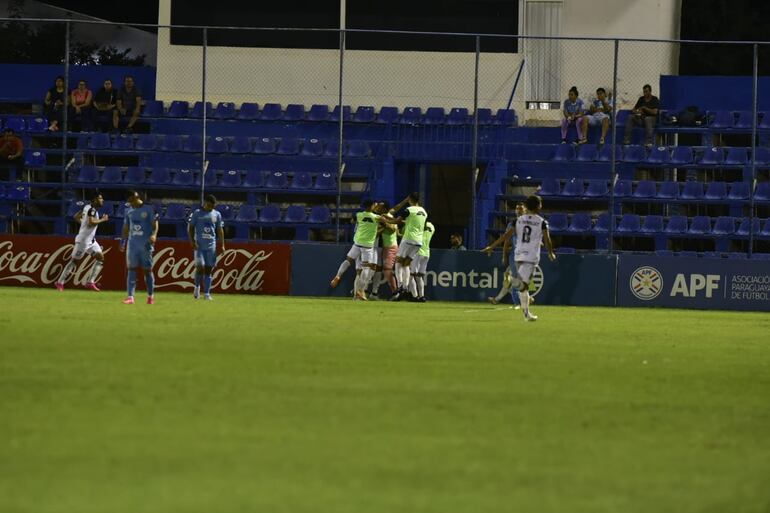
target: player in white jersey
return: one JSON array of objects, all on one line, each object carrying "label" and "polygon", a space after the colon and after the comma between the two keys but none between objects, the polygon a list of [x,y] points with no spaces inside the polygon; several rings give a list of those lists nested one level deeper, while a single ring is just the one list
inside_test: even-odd
[{"label": "player in white jersey", "polygon": [[[511,297],[516,309],[520,309],[518,289],[513,287],[513,280],[518,278],[516,271],[515,263],[512,259],[512,249],[516,246],[515,227],[516,219],[526,213],[526,208],[523,202],[516,202],[514,209],[516,216],[506,227],[506,231],[500,237],[496,243],[503,242],[503,255],[502,259],[504,271],[504,276],[503,285],[497,296],[488,298],[489,302],[494,305],[498,304],[510,293]],[[534,302],[534,298],[530,298],[530,302]]]},{"label": "player in white jersey", "polygon": [[[548,252],[549,259],[553,261],[556,257],[548,229],[547,221],[540,216],[539,212],[542,207],[542,199],[534,194],[526,199],[525,204],[528,213],[518,218],[514,228],[514,233],[516,237],[516,245],[514,253],[518,277],[512,280],[513,285],[518,287],[522,310],[526,321],[534,321],[538,318],[530,312],[529,284],[540,259],[540,246],[544,243]],[[483,250],[489,254],[498,244],[498,240]]]},{"label": "player in white jersey", "polygon": [[95,261],[90,275],[85,287],[91,290],[100,291],[95,282],[104,264],[104,258],[101,247],[95,239],[97,229],[99,225],[109,220],[109,215],[100,216],[98,211],[104,204],[103,196],[98,191],[93,193],[90,203],[84,206],[82,210],[74,215],[74,219],[81,224],[76,237],[71,259],[65,266],[55,285],[58,291],[64,291],[64,285],[85,254],[93,257]]}]

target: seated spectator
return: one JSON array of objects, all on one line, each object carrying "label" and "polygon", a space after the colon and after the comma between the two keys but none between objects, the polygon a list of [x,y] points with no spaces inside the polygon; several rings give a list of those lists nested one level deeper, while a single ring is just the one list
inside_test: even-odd
[{"label": "seated spectator", "polygon": [[599,142],[600,145],[605,143],[605,139],[610,123],[610,117],[613,107],[609,104],[605,89],[600,87],[596,91],[596,97],[591,103],[589,107],[590,114],[586,117],[586,125],[583,132],[587,134],[587,126],[601,126],[601,136]]},{"label": "seated spectator", "polygon": [[56,77],[54,86],[48,90],[44,102],[44,112],[50,123],[49,128],[50,131],[58,131],[62,122],[66,91],[63,76]]},{"label": "seated spectator", "polygon": [[85,80],[80,80],[76,89],[71,92],[70,101],[70,112],[72,116],[73,125],[77,126],[78,130],[91,131],[92,127],[92,117],[93,97],[92,93],[87,87]]},{"label": "seated spectator", "polygon": [[454,232],[450,237],[450,249],[456,250],[460,250],[464,251],[467,249],[463,244],[463,235],[458,232]]},{"label": "seated spectator", "polygon": [[568,97],[563,104],[563,110],[564,118],[561,124],[561,131],[562,143],[566,143],[568,129],[571,124],[574,124],[577,130],[578,139],[578,143],[582,144],[586,142],[585,123],[587,122],[584,118],[585,111],[583,100],[578,97],[578,89],[574,86],[568,91]]},{"label": "seated spectator", "polygon": [[[22,140],[16,136],[11,128],[6,128],[0,138],[0,169],[8,169],[9,175],[6,181],[15,181],[17,172],[18,174],[23,170],[24,158],[23,154],[24,146]],[[12,169],[15,174],[10,174]]]},{"label": "seated spectator", "polygon": [[103,131],[107,131],[112,125],[114,112],[116,108],[117,98],[117,90],[113,88],[112,80],[106,79],[103,84],[94,97],[93,103],[95,108],[95,122],[98,130]]},{"label": "seated spectator", "polygon": [[659,110],[659,99],[651,94],[651,86],[647,84],[643,86],[643,96],[639,98],[626,122],[623,144],[627,145],[630,144],[632,131],[634,125],[643,125],[645,130],[645,145],[649,148],[653,143],[653,132]]},{"label": "seated spectator", "polygon": [[134,83],[133,76],[126,76],[124,80],[124,85],[117,95],[117,107],[113,115],[113,127],[117,132],[121,125],[125,125],[125,133],[132,133],[135,124],[139,116],[142,102],[141,93]]}]

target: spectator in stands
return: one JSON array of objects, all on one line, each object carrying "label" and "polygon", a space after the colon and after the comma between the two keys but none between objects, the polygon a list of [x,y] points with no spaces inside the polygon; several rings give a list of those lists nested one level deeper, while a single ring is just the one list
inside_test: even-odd
[{"label": "spectator in stands", "polygon": [[561,124],[561,131],[562,143],[566,143],[568,129],[571,124],[574,124],[577,130],[578,140],[579,145],[586,143],[586,135],[585,126],[587,122],[584,118],[585,110],[583,100],[579,98],[579,94],[577,89],[574,85],[568,92],[568,97],[563,104],[563,112],[564,118]]},{"label": "spectator in stands", "polygon": [[649,148],[653,143],[653,132],[659,110],[659,99],[651,94],[651,86],[647,84],[643,86],[643,96],[639,98],[626,122],[623,144],[627,145],[630,144],[632,131],[634,125],[643,125],[645,130],[645,145]]},{"label": "spectator in stands", "polygon": [[141,93],[134,83],[133,76],[126,76],[124,79],[124,87],[118,92],[117,99],[117,108],[114,112],[113,119],[113,126],[116,131],[119,130],[121,123],[125,123],[125,133],[132,133],[135,124],[139,116],[142,102]]},{"label": "spectator in stands", "polygon": [[103,85],[94,96],[95,118],[96,126],[100,131],[104,131],[108,130],[112,123],[117,101],[117,91],[113,87],[111,79],[105,79]]},{"label": "spectator in stands", "polygon": [[[7,127],[0,138],[0,169],[14,169],[17,173],[23,170],[24,157],[23,156],[24,145],[21,139],[15,135],[13,129]],[[7,179],[9,182],[15,180],[15,175],[10,175]]]},{"label": "spectator in stands", "polygon": [[88,89],[85,79],[78,82],[77,88],[72,91],[70,97],[70,112],[72,116],[73,123],[76,123],[80,130],[91,131],[92,127],[92,121],[93,93]]},{"label": "spectator in stands", "polygon": [[610,116],[612,109],[607,97],[605,89],[600,87],[596,91],[596,97],[591,103],[589,107],[590,114],[585,117],[586,121],[586,125],[583,132],[587,134],[587,129],[588,125],[593,126],[601,126],[601,136],[599,142],[600,146],[605,143],[605,139],[610,123]]},{"label": "spectator in stands", "polygon": [[50,131],[58,131],[62,121],[66,92],[64,80],[63,76],[57,76],[53,87],[48,90],[44,102],[44,112],[50,123],[49,128]]},{"label": "spectator in stands", "polygon": [[456,250],[460,250],[464,251],[467,249],[463,244],[463,236],[460,232],[456,232],[450,235],[450,249]]}]

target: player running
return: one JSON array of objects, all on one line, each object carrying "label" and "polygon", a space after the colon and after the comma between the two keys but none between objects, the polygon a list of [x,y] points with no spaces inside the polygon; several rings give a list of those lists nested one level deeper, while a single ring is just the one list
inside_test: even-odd
[{"label": "player running", "polygon": [[[556,257],[548,229],[547,221],[540,216],[539,212],[542,207],[542,199],[534,194],[526,199],[525,206],[528,212],[517,219],[514,230],[517,239],[514,254],[518,277],[512,279],[513,286],[518,286],[522,310],[526,321],[535,321],[538,317],[530,312],[529,284],[540,259],[540,245],[545,243],[549,259],[553,261]],[[495,246],[499,245],[500,239],[483,250],[490,255]]]},{"label": "player running", "polygon": [[399,287],[398,291],[391,297],[391,301],[398,301],[404,298],[408,292],[410,281],[410,268],[412,260],[416,257],[423,242],[425,225],[428,215],[425,209],[419,205],[419,196],[418,192],[414,192],[388,212],[392,214],[399,211],[406,205],[409,205],[401,216],[394,219],[396,223],[404,225],[404,234],[396,256],[396,277]]},{"label": "player running", "polygon": [[430,258],[430,243],[435,231],[434,225],[430,222],[426,221],[424,229],[423,241],[417,255],[411,265],[410,272],[412,279],[410,285],[411,289],[411,293],[415,301],[420,302],[426,302],[425,291],[425,277],[427,270],[427,265]]},{"label": "player running", "polygon": [[134,304],[134,295],[137,279],[137,272],[138,268],[143,268],[147,293],[147,304],[154,304],[154,275],[152,271],[153,263],[153,253],[159,227],[157,214],[152,206],[144,203],[137,192],[128,190],[127,201],[131,207],[126,211],[120,247],[121,252],[125,251],[126,255],[127,277],[127,296],[122,304]]},{"label": "player running", "polygon": [[376,269],[376,260],[374,252],[374,247],[377,236],[377,231],[381,216],[373,212],[376,203],[369,199],[363,202],[364,210],[356,214],[357,225],[354,237],[354,243],[330,284],[332,288],[337,286],[346,270],[360,258],[361,266],[361,273],[357,275],[354,286],[354,299],[366,300],[365,290]]},{"label": "player running", "polygon": [[378,230],[381,244],[381,253],[374,279],[371,296],[378,297],[379,289],[382,283],[387,282],[391,290],[391,294],[395,293],[397,289],[397,285],[394,273],[394,269],[396,254],[398,250],[398,226],[388,222],[388,214],[389,207],[387,202],[380,202],[377,209],[377,213],[384,216],[383,221]]},{"label": "player running", "polygon": [[199,299],[202,283],[204,288],[204,300],[212,300],[211,294],[212,274],[217,258],[217,248],[221,254],[225,251],[224,234],[223,229],[224,225],[221,213],[215,209],[217,201],[215,197],[209,194],[205,197],[203,207],[195,210],[191,215],[188,225],[188,234],[194,253],[194,259],[196,263],[194,298]]},{"label": "player running", "polygon": [[[513,287],[512,280],[518,277],[516,273],[515,264],[512,263],[511,254],[512,249],[515,248],[516,239],[514,226],[517,218],[525,214],[526,210],[523,202],[518,202],[515,206],[515,211],[516,217],[507,224],[506,230],[498,240],[503,240],[503,254],[502,258],[504,270],[504,275],[503,286],[496,297],[489,297],[488,300],[491,304],[496,305],[502,301],[504,297],[510,293],[513,304],[515,309],[520,309],[518,290]],[[530,302],[534,302],[534,298],[530,298]]]},{"label": "player running", "polygon": [[98,210],[105,204],[101,193],[94,191],[90,203],[84,206],[82,210],[75,214],[74,219],[81,224],[76,237],[71,259],[65,266],[55,285],[58,291],[64,291],[64,285],[77,266],[77,262],[81,260],[83,256],[87,254],[93,257],[95,261],[92,270],[85,288],[96,291],[101,291],[96,284],[96,280],[104,264],[104,257],[101,246],[96,241],[95,237],[98,226],[109,220],[109,215],[100,216]]}]

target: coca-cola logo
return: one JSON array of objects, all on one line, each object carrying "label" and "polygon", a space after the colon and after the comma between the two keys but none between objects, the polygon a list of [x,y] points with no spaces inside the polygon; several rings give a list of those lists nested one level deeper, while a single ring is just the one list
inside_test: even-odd
[{"label": "coca-cola logo", "polygon": [[[256,292],[261,290],[264,283],[265,271],[260,265],[269,259],[273,253],[260,250],[253,253],[245,249],[228,249],[218,256],[217,266],[212,276],[212,287],[223,291],[232,290],[240,292]],[[196,266],[191,251],[184,256],[177,256],[175,248],[167,247],[162,249],[155,254],[153,263],[156,277],[156,288],[180,287],[184,289],[192,289],[194,285],[194,279]]]},{"label": "coca-cola logo", "polygon": [[[14,246],[13,241],[0,241],[0,274],[9,274],[0,278],[0,282],[5,281],[16,282],[22,284],[30,284],[51,285],[58,279],[65,264],[71,259],[74,245],[70,244],[64,245],[51,252],[37,251],[30,252],[22,251],[14,252]],[[68,280],[79,286],[85,285],[92,271],[95,261],[90,255],[78,261],[78,265]],[[108,254],[111,248],[107,248],[102,254]]]}]

